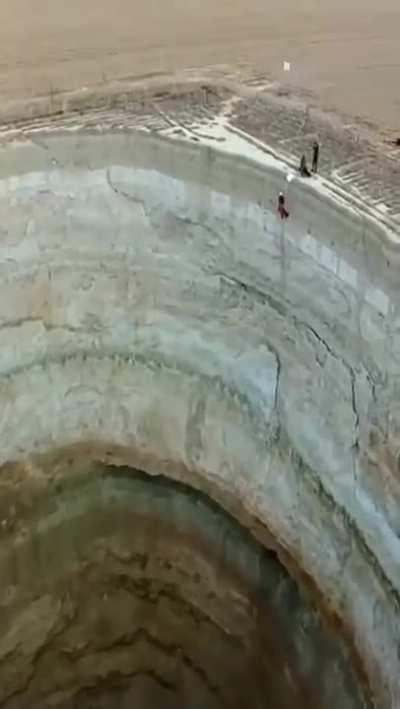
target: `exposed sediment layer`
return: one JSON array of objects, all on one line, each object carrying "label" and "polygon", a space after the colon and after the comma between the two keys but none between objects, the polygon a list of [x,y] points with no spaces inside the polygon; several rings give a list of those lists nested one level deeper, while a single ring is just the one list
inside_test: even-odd
[{"label": "exposed sediment layer", "polygon": [[[18,527],[18,511],[9,489],[22,493],[26,481],[41,488],[45,475],[35,456],[63,447],[92,444],[95,460],[174,478],[205,492],[249,528],[264,543],[274,545],[296,579],[308,580],[321,604],[339,623],[348,648],[365,670],[378,709],[391,709],[399,704],[399,607],[397,435],[398,309],[391,244],[377,224],[315,187],[293,182],[288,196],[292,217],[285,227],[275,217],[275,197],[286,181],[280,165],[262,166],[205,148],[144,135],[91,135],[79,133],[6,146],[2,156],[0,194],[3,217],[0,247],[0,331],[3,540]],[[6,613],[6,593],[1,604]]]}]

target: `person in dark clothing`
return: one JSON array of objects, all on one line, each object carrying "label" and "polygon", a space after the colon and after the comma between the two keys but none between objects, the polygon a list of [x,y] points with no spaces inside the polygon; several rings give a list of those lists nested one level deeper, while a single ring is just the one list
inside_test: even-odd
[{"label": "person in dark clothing", "polygon": [[281,194],[280,192],[278,199],[278,211],[280,215],[281,219],[286,219],[289,217],[289,213],[286,208],[285,203],[285,197],[282,192]]},{"label": "person in dark clothing", "polygon": [[300,161],[299,171],[301,176],[306,178],[311,177],[311,173],[308,168],[305,155],[303,154]]},{"label": "person in dark clothing", "polygon": [[320,147],[318,141],[315,141],[313,145],[313,154],[312,167],[312,171],[313,173],[317,173],[318,169],[319,153]]}]

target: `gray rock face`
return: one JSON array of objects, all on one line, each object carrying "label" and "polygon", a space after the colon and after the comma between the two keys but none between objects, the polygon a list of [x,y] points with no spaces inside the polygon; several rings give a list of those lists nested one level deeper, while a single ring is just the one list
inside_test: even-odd
[{"label": "gray rock face", "polygon": [[[320,603],[340,625],[349,648],[365,670],[377,705],[383,709],[399,705],[400,567],[397,454],[398,298],[396,291],[397,250],[378,226],[317,190],[293,181],[286,194],[292,218],[285,225],[276,218],[276,196],[285,183],[283,173],[203,149],[147,136],[77,134],[73,136],[57,136],[39,144],[19,144],[5,148],[0,171],[1,238],[0,243],[0,421],[2,477],[1,524],[5,550],[30,536],[29,524],[22,524],[18,504],[30,505],[25,492],[32,484],[42,495],[68,476],[69,449],[91,463],[135,468],[174,479],[201,490],[250,529],[263,545],[273,546],[300,586],[308,578]],[[2,615],[11,597],[20,609],[18,626],[3,635],[3,657],[32,653],[58,628],[60,596],[42,586],[37,597],[23,600],[20,578],[3,591]],[[39,680],[28,662],[21,674],[28,690]],[[62,449],[63,464],[45,465],[41,458]],[[356,689],[336,706],[360,706]],[[31,629],[30,617],[44,615],[43,627]],[[4,706],[16,706],[12,694],[3,693]],[[143,692],[150,691],[154,677],[147,677]],[[26,633],[27,651],[18,649]],[[121,697],[132,691],[121,683]]]}]

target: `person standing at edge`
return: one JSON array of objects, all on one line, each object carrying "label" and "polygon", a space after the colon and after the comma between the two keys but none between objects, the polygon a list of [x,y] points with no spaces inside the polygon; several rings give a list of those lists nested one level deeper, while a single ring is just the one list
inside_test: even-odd
[{"label": "person standing at edge", "polygon": [[319,153],[320,147],[318,141],[316,140],[313,145],[313,154],[312,167],[312,171],[313,173],[317,173],[318,169]]},{"label": "person standing at edge", "polygon": [[304,154],[303,154],[301,158],[299,169],[300,175],[303,177],[311,177],[311,174],[307,166],[306,158]]}]

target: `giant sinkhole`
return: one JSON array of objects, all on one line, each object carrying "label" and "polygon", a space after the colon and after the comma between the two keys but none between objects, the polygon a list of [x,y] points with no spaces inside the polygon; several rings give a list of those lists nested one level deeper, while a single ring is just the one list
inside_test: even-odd
[{"label": "giant sinkhole", "polygon": [[393,455],[381,424],[394,392],[389,374],[397,367],[395,300],[387,272],[387,240],[379,226],[316,186],[292,181],[289,195],[291,218],[284,226],[276,216],[276,195],[287,186],[283,165],[264,165],[203,147],[144,134],[75,132],[69,135],[54,131],[38,140],[4,143],[0,171],[0,425],[1,429],[0,560],[0,706],[6,708],[185,707],[189,709],[313,707],[347,709],[395,707],[399,660],[399,574],[395,551],[399,533],[395,483],[383,484],[376,460]]}]

